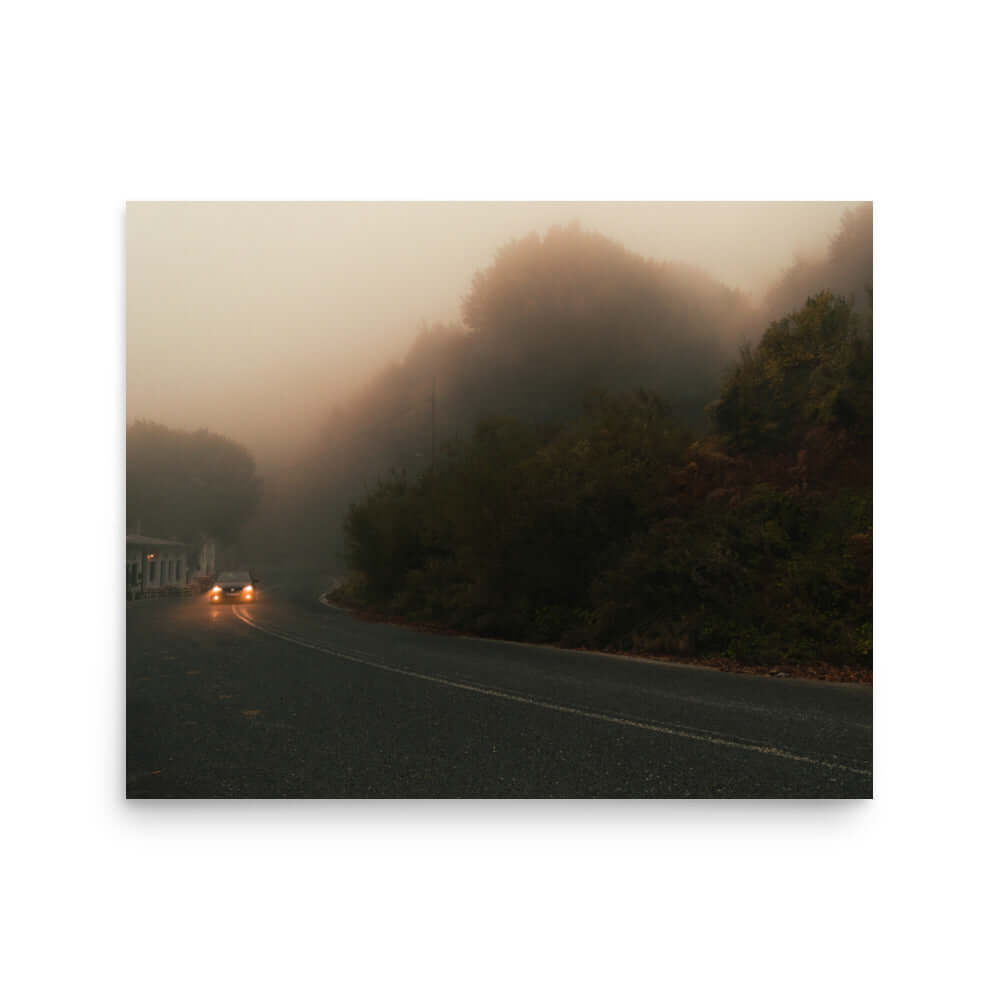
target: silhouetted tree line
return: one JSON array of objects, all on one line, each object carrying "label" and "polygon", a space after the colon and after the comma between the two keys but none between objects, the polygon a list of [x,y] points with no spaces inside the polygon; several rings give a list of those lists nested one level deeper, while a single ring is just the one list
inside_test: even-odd
[{"label": "silhouetted tree line", "polygon": [[766,323],[798,308],[805,299],[819,289],[830,289],[844,297],[859,314],[871,316],[873,303],[873,207],[870,202],[845,211],[839,230],[832,239],[825,254],[817,257],[800,257],[769,290],[762,303],[761,314]]},{"label": "silhouetted tree line", "polygon": [[[462,306],[463,323],[425,325],[403,361],[387,366],[348,407],[332,414],[324,434],[324,445],[295,475],[299,485],[273,484],[285,496],[271,523],[287,537],[283,548],[328,552],[340,546],[339,522],[349,503],[393,467],[415,473],[431,464],[432,432],[439,441],[468,431],[483,417],[494,415],[529,420],[566,419],[596,389],[615,391],[646,384],[669,396],[675,409],[694,424],[703,419],[703,407],[712,399],[720,370],[751,327],[752,312],[745,296],[682,264],[667,264],[644,259],[603,236],[574,225],[519,239],[500,249],[492,266],[476,275]],[[436,427],[430,424],[433,392]]]},{"label": "silhouetted tree line", "polygon": [[[329,564],[343,548],[342,524],[350,503],[369,492],[392,468],[414,479],[431,464],[432,442],[469,434],[482,418],[497,417],[528,423],[571,422],[594,392],[618,394],[642,387],[669,400],[673,414],[701,435],[709,429],[705,408],[718,396],[721,373],[739,357],[740,345],[752,343],[771,320],[798,307],[817,288],[831,288],[864,314],[871,306],[871,213],[869,206],[847,213],[824,258],[796,263],[755,308],[747,297],[687,265],[646,260],[605,237],[570,225],[516,240],[499,250],[493,265],[476,275],[464,300],[461,323],[424,325],[405,358],[385,367],[351,403],[332,411],[319,447],[297,465],[268,481],[252,531],[272,546],[274,558]],[[433,393],[435,427],[430,420]]]},{"label": "silhouetted tree line", "polygon": [[246,448],[223,436],[204,430],[184,433],[150,421],[136,421],[126,431],[126,525],[130,532],[139,524],[144,534],[196,543],[202,538],[213,538],[225,544],[234,542],[257,507],[260,488],[255,472],[255,462]]},{"label": "silhouetted tree line", "polygon": [[346,519],[347,554],[354,574],[339,596],[407,618],[492,636],[623,650],[725,656],[749,662],[817,661],[856,666],[870,665],[872,635],[871,324],[828,290],[769,327],[756,347],[746,349],[723,381],[707,433],[697,432],[659,395],[643,390],[592,394],[577,415],[539,421],[501,414],[481,421],[469,437],[452,442],[431,469],[387,477],[351,508]]}]

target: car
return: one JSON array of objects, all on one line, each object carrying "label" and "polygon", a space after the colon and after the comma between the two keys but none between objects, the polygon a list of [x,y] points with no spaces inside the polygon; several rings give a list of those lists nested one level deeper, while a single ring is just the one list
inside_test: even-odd
[{"label": "car", "polygon": [[249,570],[228,570],[219,574],[209,592],[209,599],[213,604],[233,600],[243,603],[251,602],[257,600],[257,580]]}]

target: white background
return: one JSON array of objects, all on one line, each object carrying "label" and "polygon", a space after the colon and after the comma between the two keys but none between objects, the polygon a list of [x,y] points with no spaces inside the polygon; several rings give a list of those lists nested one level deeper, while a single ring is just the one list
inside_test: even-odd
[{"label": "white background", "polygon": [[[0,39],[4,156],[2,421],[4,450],[3,703],[5,992],[11,996],[639,996],[717,997],[982,996],[994,987],[996,876],[995,769],[997,541],[995,36],[973,2],[931,6],[755,4],[353,4],[172,3],[33,4],[5,14]],[[123,209],[129,199],[870,199],[876,200],[876,761],[875,802],[823,803],[126,803],[123,799],[123,628],[121,600],[124,404]],[[56,590],[72,565],[85,586]]]}]

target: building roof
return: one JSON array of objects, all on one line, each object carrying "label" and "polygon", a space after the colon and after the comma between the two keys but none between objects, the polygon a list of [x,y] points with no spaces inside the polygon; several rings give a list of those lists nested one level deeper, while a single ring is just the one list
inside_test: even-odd
[{"label": "building roof", "polygon": [[128,534],[126,537],[126,545],[138,545],[148,547],[157,547],[161,548],[165,547],[188,548],[187,543],[175,540],[158,539],[158,538],[135,534]]}]

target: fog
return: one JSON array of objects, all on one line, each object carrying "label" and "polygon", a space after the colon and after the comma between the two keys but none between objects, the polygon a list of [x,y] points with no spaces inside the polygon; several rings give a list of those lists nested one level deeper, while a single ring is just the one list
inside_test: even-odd
[{"label": "fog", "polygon": [[[601,234],[631,253],[655,262],[678,262],[704,273],[703,278],[742,294],[745,309],[727,332],[745,334],[742,324],[753,306],[779,305],[781,277],[790,302],[816,278],[808,262],[821,259],[852,202],[789,203],[130,203],[127,209],[127,421],[150,420],[181,430],[211,429],[248,447],[263,474],[285,467],[327,440],[331,415],[352,404],[368,408],[386,385],[386,366],[411,357],[420,328],[438,326],[438,338],[459,337],[463,330],[462,304],[477,273],[492,266],[498,250],[513,241],[576,222],[584,232]],[[412,389],[414,400],[425,399],[431,388],[423,384]],[[438,376],[421,362],[429,381]]]}]

